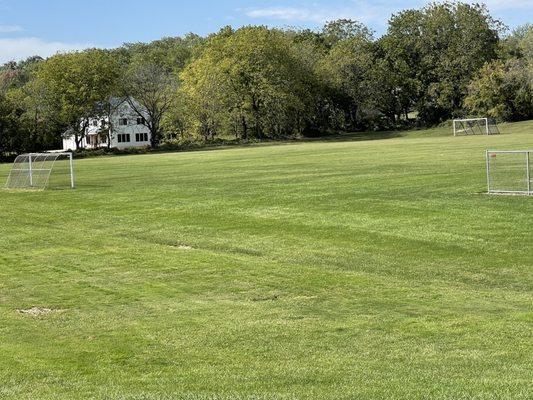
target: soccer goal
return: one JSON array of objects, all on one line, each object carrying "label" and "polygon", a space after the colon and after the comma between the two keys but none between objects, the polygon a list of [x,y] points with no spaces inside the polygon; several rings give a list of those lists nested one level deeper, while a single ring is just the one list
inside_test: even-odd
[{"label": "soccer goal", "polygon": [[499,129],[494,119],[489,118],[473,118],[471,119],[457,119],[453,121],[453,126],[454,136],[469,135],[491,135],[500,134]]},{"label": "soccer goal", "polygon": [[5,186],[8,189],[28,189],[43,190],[47,188],[58,188],[67,187],[74,188],[74,179],[73,158],[72,153],[33,153],[20,155],[15,160]]},{"label": "soccer goal", "polygon": [[488,150],[486,153],[486,163],[488,187],[489,193],[496,194],[518,194],[533,195],[533,186],[532,182],[533,174],[533,150],[524,150],[506,151]]}]

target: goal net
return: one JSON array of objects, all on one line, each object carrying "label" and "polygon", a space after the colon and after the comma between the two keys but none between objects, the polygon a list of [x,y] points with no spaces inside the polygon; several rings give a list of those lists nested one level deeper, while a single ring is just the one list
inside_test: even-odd
[{"label": "goal net", "polygon": [[489,193],[514,194],[533,194],[533,185],[532,181],[533,175],[533,150],[503,151],[495,151],[489,150],[486,155],[487,163],[487,176]]},{"label": "goal net", "polygon": [[6,183],[5,187],[9,189],[28,189],[43,190],[47,188],[58,188],[67,187],[74,188],[73,158],[71,153],[32,153],[18,156],[15,160]]},{"label": "goal net", "polygon": [[500,134],[499,129],[494,119],[488,118],[474,118],[472,119],[458,119],[453,121],[453,126],[454,136],[469,135],[489,135]]}]

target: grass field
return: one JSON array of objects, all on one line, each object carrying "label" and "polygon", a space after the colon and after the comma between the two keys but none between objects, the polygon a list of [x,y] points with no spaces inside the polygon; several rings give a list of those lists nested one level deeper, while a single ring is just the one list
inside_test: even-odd
[{"label": "grass field", "polygon": [[[503,135],[451,138],[447,128],[419,131],[383,140],[364,140],[358,135],[321,141],[207,151],[86,159],[76,161],[78,189],[35,192],[0,191],[0,399],[443,399],[531,399],[533,391],[533,197],[486,195],[484,149],[533,148],[533,121],[502,126]],[[4,180],[10,165],[0,165],[0,176]]]}]

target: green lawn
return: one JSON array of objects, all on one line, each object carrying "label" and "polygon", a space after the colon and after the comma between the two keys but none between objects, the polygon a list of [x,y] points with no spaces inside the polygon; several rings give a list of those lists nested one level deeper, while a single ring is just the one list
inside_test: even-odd
[{"label": "green lawn", "polygon": [[[0,399],[211,399],[531,399],[533,391],[533,197],[486,195],[484,149],[533,149],[533,122],[503,125],[501,136],[449,137],[449,128],[415,132],[383,140],[358,140],[360,135],[321,141],[207,151],[85,159],[76,161],[78,189],[37,192],[0,191]],[[33,307],[54,310],[39,316],[22,312]],[[0,164],[0,177],[4,180],[10,166]]]}]

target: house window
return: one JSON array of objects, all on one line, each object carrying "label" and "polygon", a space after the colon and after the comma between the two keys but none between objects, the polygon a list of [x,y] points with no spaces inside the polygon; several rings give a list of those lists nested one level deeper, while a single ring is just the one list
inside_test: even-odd
[{"label": "house window", "polygon": [[131,138],[130,139],[130,134],[118,134],[118,136],[117,138],[119,143],[126,143],[130,142]]},{"label": "house window", "polygon": [[137,117],[137,125],[145,125],[146,121],[144,117]]},{"label": "house window", "polygon": [[121,118],[119,122],[119,125],[124,126],[128,125],[128,119],[126,118]]},{"label": "house window", "polygon": [[147,142],[148,140],[148,133],[136,133],[136,142]]}]

